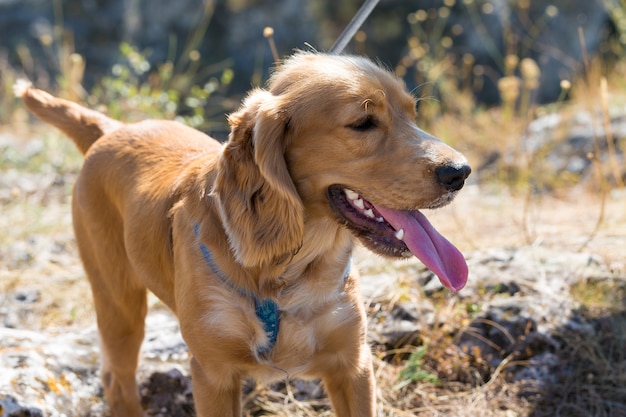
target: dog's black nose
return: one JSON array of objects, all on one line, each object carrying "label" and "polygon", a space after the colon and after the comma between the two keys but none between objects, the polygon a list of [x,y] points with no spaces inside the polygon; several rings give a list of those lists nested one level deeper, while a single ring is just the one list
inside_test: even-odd
[{"label": "dog's black nose", "polygon": [[449,191],[457,191],[462,188],[466,179],[471,174],[471,168],[467,165],[455,166],[457,165],[444,165],[435,169],[435,173],[440,184]]}]

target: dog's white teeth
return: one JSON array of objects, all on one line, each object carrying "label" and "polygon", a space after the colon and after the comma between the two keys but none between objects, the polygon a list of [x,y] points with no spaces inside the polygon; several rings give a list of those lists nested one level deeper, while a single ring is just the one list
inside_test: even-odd
[{"label": "dog's white teeth", "polygon": [[403,240],[404,234],[404,230],[402,229],[400,229],[395,232],[395,237],[399,240]]},{"label": "dog's white teeth", "polygon": [[351,200],[355,200],[359,198],[359,197],[358,193],[346,188],[345,190],[344,188],[344,192],[347,198]]},{"label": "dog's white teeth", "polygon": [[359,194],[347,188],[344,188],[343,191],[348,200],[367,217],[371,219],[374,219],[378,222],[384,222],[383,217],[376,217],[376,216],[372,208],[365,209],[365,201],[361,198]]}]

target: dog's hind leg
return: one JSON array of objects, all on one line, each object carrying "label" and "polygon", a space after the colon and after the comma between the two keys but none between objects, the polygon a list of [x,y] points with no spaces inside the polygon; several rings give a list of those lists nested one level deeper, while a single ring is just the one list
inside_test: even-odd
[{"label": "dog's hind leg", "polygon": [[74,226],[80,254],[91,285],[95,306],[100,337],[102,362],[101,375],[105,394],[113,417],[136,417],[143,416],[135,375],[138,363],[139,351],[144,335],[144,323],[147,310],[147,290],[136,277],[125,254],[123,232],[120,219],[113,216],[106,217],[103,209],[99,214],[101,217],[95,220],[81,212],[75,203],[74,208]]}]

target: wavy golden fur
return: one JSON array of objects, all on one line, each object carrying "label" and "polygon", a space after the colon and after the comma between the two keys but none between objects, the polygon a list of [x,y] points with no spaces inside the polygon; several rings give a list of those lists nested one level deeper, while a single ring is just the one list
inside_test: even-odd
[{"label": "wavy golden fur", "polygon": [[[365,58],[298,53],[286,60],[270,80],[268,90],[252,90],[240,109],[229,117],[232,132],[224,145],[202,133],[174,122],[150,120],[128,125],[23,84],[17,91],[33,114],[63,130],[86,156],[72,196],[74,227],[80,255],[92,287],[101,339],[103,388],[113,417],[142,416],[135,378],[147,309],[146,290],[154,292],[177,316],[190,351],[194,400],[198,416],[240,417],[241,378],[277,379],[287,375],[322,378],[338,417],[366,417],[375,415],[375,385],[366,337],[366,320],[355,268],[345,279],[355,236],[376,252],[397,257],[402,248],[390,247],[361,220],[352,222],[333,191],[343,186],[366,196],[368,201],[395,209],[435,208],[449,202],[460,186],[447,184],[434,174],[441,167],[466,167],[462,156],[415,126],[415,101],[398,79]],[[250,297],[274,300],[280,311],[280,329],[273,347]],[[200,246],[207,249],[224,280],[207,263]]]}]

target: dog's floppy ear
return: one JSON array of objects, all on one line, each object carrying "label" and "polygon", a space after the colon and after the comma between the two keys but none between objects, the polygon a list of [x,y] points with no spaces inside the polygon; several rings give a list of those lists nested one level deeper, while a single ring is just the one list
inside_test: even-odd
[{"label": "dog's floppy ear", "polygon": [[278,267],[291,259],[301,246],[304,232],[304,212],[302,202],[291,179],[285,159],[287,119],[289,114],[280,106],[281,98],[263,90],[256,90],[249,95],[240,110],[230,116],[231,133],[220,158],[214,192],[217,197],[223,224],[229,239],[230,245],[239,263],[247,267]]}]

